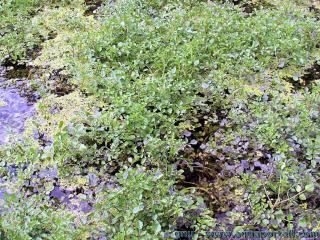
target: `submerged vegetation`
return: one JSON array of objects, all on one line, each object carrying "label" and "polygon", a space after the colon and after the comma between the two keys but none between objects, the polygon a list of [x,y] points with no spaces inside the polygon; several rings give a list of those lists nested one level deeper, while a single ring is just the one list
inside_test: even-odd
[{"label": "submerged vegetation", "polygon": [[57,1],[31,0],[5,0],[0,2],[0,63],[5,66],[26,66],[33,71],[29,75],[34,89],[42,95],[36,105],[37,113],[27,121],[24,133],[13,137],[16,141],[0,146],[0,234],[6,239],[173,239],[175,230],[195,231],[194,238],[203,239],[207,230],[233,231],[252,230],[320,230],[320,192],[319,183],[320,143],[319,113],[320,29],[317,3],[309,0],[245,0],[241,1],[159,0],[144,1],[138,0],[96,1],[70,0]]}]

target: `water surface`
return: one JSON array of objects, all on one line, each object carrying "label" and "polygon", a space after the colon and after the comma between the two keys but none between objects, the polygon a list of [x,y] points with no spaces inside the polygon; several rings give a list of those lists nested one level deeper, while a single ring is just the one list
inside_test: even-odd
[{"label": "water surface", "polygon": [[18,134],[22,132],[24,128],[25,120],[29,117],[34,113],[34,105],[29,103],[26,98],[21,97],[19,94],[19,90],[14,87],[3,87],[6,80],[5,75],[5,69],[0,67],[0,144],[8,143],[12,139],[11,134]]}]

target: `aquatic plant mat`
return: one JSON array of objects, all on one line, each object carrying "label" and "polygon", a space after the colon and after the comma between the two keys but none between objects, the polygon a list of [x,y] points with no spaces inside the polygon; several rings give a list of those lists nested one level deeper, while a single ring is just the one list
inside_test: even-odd
[{"label": "aquatic plant mat", "polygon": [[101,239],[209,239],[207,230],[240,234],[246,231],[320,231],[320,192],[319,183],[320,145],[320,83],[320,30],[318,1],[300,0],[240,0],[236,1],[164,0],[106,0],[98,1],[70,0],[2,0],[0,6],[0,152],[0,238],[12,240],[45,239]]}]

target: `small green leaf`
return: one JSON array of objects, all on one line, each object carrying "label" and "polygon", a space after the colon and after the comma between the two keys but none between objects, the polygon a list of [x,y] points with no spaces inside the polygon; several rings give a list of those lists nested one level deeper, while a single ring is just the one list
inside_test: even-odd
[{"label": "small green leaf", "polygon": [[269,220],[267,219],[263,219],[262,222],[262,224],[266,226],[267,225],[269,224]]},{"label": "small green leaf", "polygon": [[133,213],[135,214],[144,209],[144,207],[145,206],[142,205],[138,206],[133,209]]},{"label": "small green leaf", "polygon": [[300,200],[305,201],[306,200],[306,196],[304,194],[300,194],[299,197]]},{"label": "small green leaf", "polygon": [[161,226],[158,221],[157,223],[156,221],[154,228],[155,226],[155,231],[154,229],[156,235],[157,234],[161,231]]},{"label": "small green leaf", "polygon": [[313,192],[314,190],[314,184],[312,183],[310,184],[309,184],[305,186],[305,190],[308,192]]},{"label": "small green leaf", "polygon": [[295,74],[293,77],[294,82],[295,81],[298,81],[299,79],[299,74]]},{"label": "small green leaf", "polygon": [[301,218],[303,219],[300,219],[298,225],[300,226],[298,227],[306,228],[307,226],[307,222],[305,218]]},{"label": "small green leaf", "polygon": [[233,231],[233,234],[235,234],[243,231],[243,227],[241,226],[236,226]]},{"label": "small green leaf", "polygon": [[139,220],[138,223],[138,227],[140,231],[143,227],[143,222]]},{"label": "small green leaf", "polygon": [[58,126],[60,129],[64,126],[64,122],[62,121],[60,121],[58,125]]},{"label": "small green leaf", "polygon": [[140,210],[140,208],[139,207],[135,207],[133,210],[134,215],[135,214],[139,212]]},{"label": "small green leaf", "polygon": [[296,191],[299,192],[301,192],[302,189],[300,185],[297,185],[296,187]]}]

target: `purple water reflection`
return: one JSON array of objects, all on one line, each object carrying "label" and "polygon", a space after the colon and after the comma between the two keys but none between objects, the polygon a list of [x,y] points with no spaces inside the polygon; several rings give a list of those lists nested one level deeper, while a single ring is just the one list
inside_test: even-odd
[{"label": "purple water reflection", "polygon": [[79,195],[72,195],[70,191],[63,189],[58,186],[55,186],[53,190],[50,192],[50,196],[55,199],[59,200],[60,203],[64,204],[70,209],[76,211],[80,211],[85,213],[89,213],[93,209],[92,204],[92,202],[87,200],[81,200],[79,197]]},{"label": "purple water reflection", "polygon": [[0,144],[4,144],[10,142],[10,133],[19,133],[23,132],[25,120],[29,117],[34,113],[34,106],[28,103],[26,99],[20,96],[17,89],[4,89],[0,88]]}]

